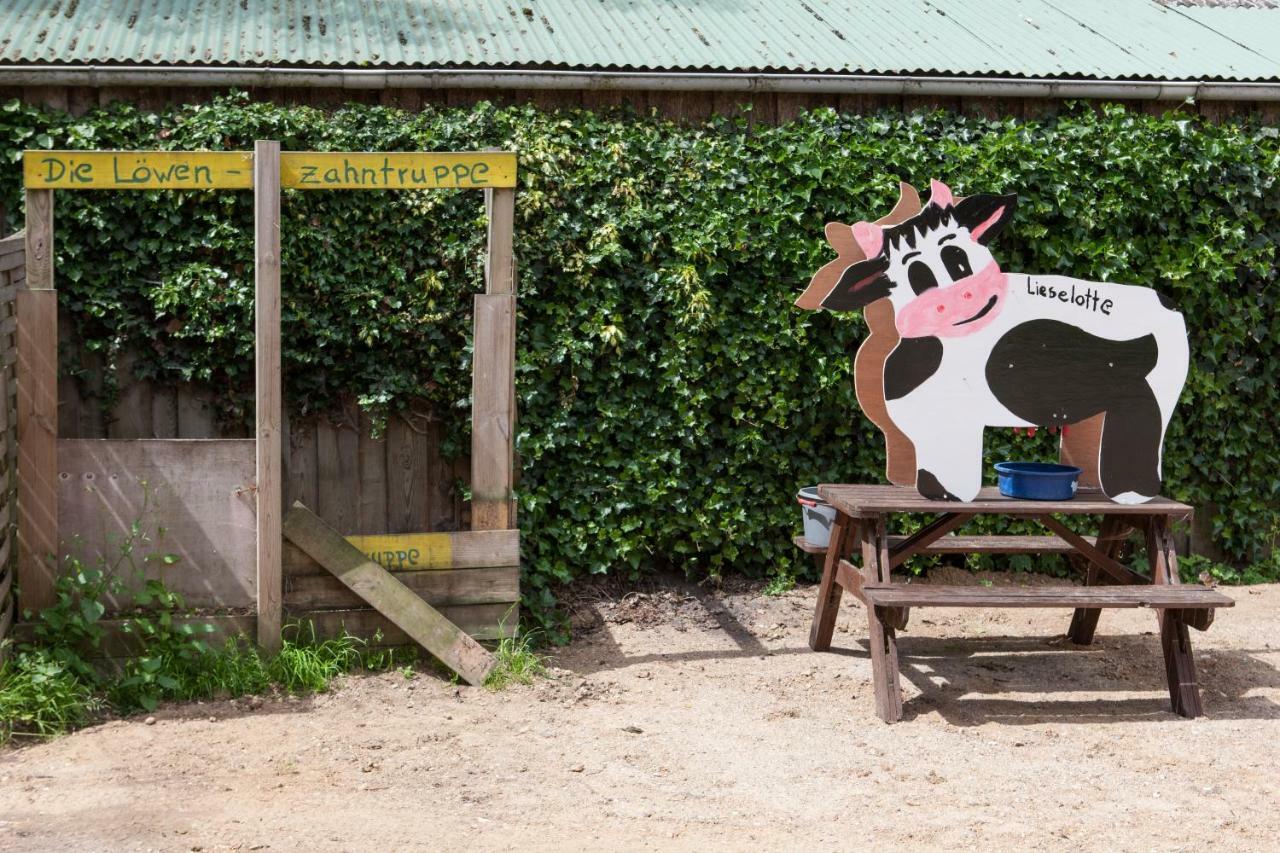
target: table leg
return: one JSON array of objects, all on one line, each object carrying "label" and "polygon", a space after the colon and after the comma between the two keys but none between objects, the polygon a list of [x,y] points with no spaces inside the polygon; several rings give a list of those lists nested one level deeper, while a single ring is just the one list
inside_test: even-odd
[{"label": "table leg", "polygon": [[810,648],[815,651],[828,651],[830,647],[843,589],[836,580],[838,564],[851,549],[854,539],[857,534],[861,523],[839,512],[833,524],[819,588],[817,601],[809,641]]},{"label": "table leg", "polygon": [[[891,583],[892,562],[888,545],[887,525],[884,516],[879,516],[873,521],[869,518],[864,525],[861,538],[864,576],[869,582]],[[881,608],[881,618],[884,623],[895,630],[905,630],[909,617],[910,609],[905,607]]]},{"label": "table leg", "polygon": [[[1179,716],[1190,718],[1200,717],[1203,713],[1192,647],[1189,638],[1188,623],[1207,628],[1214,611],[1210,609],[1196,610],[1157,610],[1157,615],[1172,710]],[[1147,554],[1154,584],[1179,584],[1176,550],[1173,547],[1168,518],[1164,516],[1151,516],[1148,521],[1146,540]]]},{"label": "table leg", "polygon": [[[1090,645],[1093,641],[1100,616],[1102,610],[1095,608],[1076,608],[1068,632],[1068,636],[1071,642],[1078,645]],[[1123,525],[1115,516],[1104,516],[1099,529],[1097,547],[1109,557],[1113,557],[1119,548],[1120,541],[1117,537]],[[1094,586],[1105,580],[1107,576],[1091,561],[1087,561],[1086,586]]]},{"label": "table leg", "polygon": [[871,655],[873,685],[877,715],[886,722],[892,723],[902,719],[902,705],[895,629],[884,622],[883,615],[884,608],[869,606],[867,610],[869,623],[869,639]]},{"label": "table leg", "polygon": [[[867,606],[873,685],[877,715],[886,722],[892,723],[902,719],[902,704],[895,628],[905,627],[908,612],[907,608],[888,608]],[[861,534],[864,576],[872,582],[889,582],[891,568],[885,519],[882,515],[864,522]]]}]

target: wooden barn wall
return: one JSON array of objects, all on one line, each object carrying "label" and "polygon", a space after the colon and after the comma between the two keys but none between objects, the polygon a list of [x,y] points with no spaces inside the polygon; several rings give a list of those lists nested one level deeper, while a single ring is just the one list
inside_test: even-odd
[{"label": "wooden barn wall", "polygon": [[[847,113],[885,110],[944,109],[988,116],[1032,117],[1054,113],[1064,103],[1062,99],[984,98],[929,96],[810,95],[795,93],[743,93],[594,90],[539,91],[506,89],[416,89],[346,90],[334,88],[260,88],[248,90],[254,98],[277,103],[334,108],[349,102],[395,106],[413,111],[425,106],[467,106],[483,100],[499,104],[530,103],[548,109],[581,107],[599,109],[627,105],[640,112],[655,111],[662,116],[689,121],[701,121],[713,115],[735,115],[749,103],[751,120],[767,124],[787,121],[807,108],[830,107]],[[205,102],[222,90],[189,88],[129,87],[0,87],[0,101],[15,98],[80,114],[96,106],[124,100],[154,110],[174,103]],[[1203,101],[1183,108],[1216,120],[1255,114],[1270,122],[1280,121],[1280,104],[1237,101]],[[1180,106],[1174,101],[1118,101],[1133,109],[1158,115]]]}]

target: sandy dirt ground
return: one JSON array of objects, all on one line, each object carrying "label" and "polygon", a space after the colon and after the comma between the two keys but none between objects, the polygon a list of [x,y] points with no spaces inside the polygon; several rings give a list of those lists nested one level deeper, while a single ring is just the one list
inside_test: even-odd
[{"label": "sandy dirt ground", "polygon": [[1267,850],[1280,846],[1280,586],[1229,590],[1239,602],[1205,634],[1194,633],[1207,717],[1188,722],[1170,714],[1153,612],[1105,611],[1095,646],[1080,650],[1063,641],[1067,612],[916,610],[901,644],[906,719],[891,727],[874,718],[863,610],[855,603],[844,605],[832,653],[812,654],[806,643],[815,590],[806,586],[774,598],[745,583],[720,591],[670,581],[627,593],[597,587],[575,605],[576,641],[556,654],[550,679],[498,693],[454,686],[426,671],[411,681],[396,673],[346,677],[328,695],[163,706],[150,726],[141,717],[111,721],[53,742],[0,751],[0,849],[21,851],[222,850],[789,850],[806,849]]}]

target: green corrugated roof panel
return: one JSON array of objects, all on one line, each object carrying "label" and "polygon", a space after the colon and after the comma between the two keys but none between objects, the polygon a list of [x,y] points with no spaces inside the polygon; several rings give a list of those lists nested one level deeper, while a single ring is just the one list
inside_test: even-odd
[{"label": "green corrugated roof panel", "polygon": [[971,75],[1121,79],[1280,80],[1280,8],[1249,8],[1238,0],[1201,0],[1200,5],[1158,0],[375,0],[4,0],[0,5],[0,63],[376,67],[541,68]]}]

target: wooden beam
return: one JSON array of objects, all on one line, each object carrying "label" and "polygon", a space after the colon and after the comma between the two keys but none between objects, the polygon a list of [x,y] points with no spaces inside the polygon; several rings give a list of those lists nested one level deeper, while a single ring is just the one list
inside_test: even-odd
[{"label": "wooden beam", "polygon": [[859,568],[846,560],[841,560],[836,570],[836,581],[844,591],[848,592],[865,605],[866,601],[862,589],[865,579]]},{"label": "wooden beam", "polygon": [[924,550],[935,541],[971,519],[973,515],[965,514],[950,513],[941,515],[932,522],[895,546],[890,541],[890,568],[896,568],[912,556]]},{"label": "wooden beam", "polygon": [[884,608],[915,606],[930,607],[1054,608],[1061,607],[1147,608],[1196,609],[1234,606],[1233,600],[1209,588],[1200,586],[1145,585],[1113,585],[1089,587],[1067,586],[1038,586],[1024,587],[1002,586],[985,587],[976,585],[957,586],[928,584],[866,583],[862,589],[867,601]]},{"label": "wooden beam", "polygon": [[485,294],[476,296],[474,318],[472,461],[472,530],[516,528],[514,493],[514,446],[515,410],[514,386],[515,342],[515,267],[513,250],[515,189],[485,189],[485,198],[488,221],[488,242],[485,269]]},{"label": "wooden beam", "polygon": [[[519,598],[519,568],[514,566],[444,571],[392,571],[392,576],[434,607],[479,604],[515,604]],[[286,609],[292,612],[324,609],[365,608],[365,603],[327,572],[323,574],[286,576],[284,599]]]},{"label": "wooden beam", "polygon": [[54,290],[54,194],[52,190],[28,189],[26,193],[25,260],[28,290]]},{"label": "wooden beam", "polygon": [[514,481],[514,439],[515,417],[514,382],[515,298],[512,294],[476,295],[474,311],[473,401],[472,418],[472,530],[510,529],[516,526],[513,497]]},{"label": "wooden beam", "polygon": [[486,278],[486,294],[515,294],[515,285],[513,248],[515,193],[515,188],[485,190],[485,201],[488,220],[488,243],[485,272]]},{"label": "wooden beam", "polygon": [[[1074,610],[1068,632],[1068,636],[1072,643],[1079,645],[1089,645],[1093,642],[1101,612],[1098,608],[1078,608]],[[1099,551],[1111,558],[1117,553],[1123,541],[1122,532],[1129,530],[1127,526],[1118,516],[1103,516],[1096,541]],[[1086,586],[1097,586],[1105,580],[1110,582],[1110,577],[1104,574],[1093,562],[1089,561],[1081,554],[1075,551],[1073,563],[1082,560],[1085,564]]]},{"label": "wooden beam", "polygon": [[370,560],[312,512],[296,502],[284,519],[283,533],[332,573],[345,585],[470,684],[479,685],[483,683],[494,665],[494,659],[483,647],[380,566]]},{"label": "wooden beam", "polygon": [[[1146,548],[1154,584],[1181,585],[1177,563],[1177,555],[1168,519],[1163,516],[1152,516],[1146,528]],[[1212,625],[1216,611],[1212,609],[1205,610],[1188,610],[1182,613],[1180,618],[1187,626],[1203,632]]]},{"label": "wooden beam", "polygon": [[1119,583],[1143,585],[1148,583],[1147,579],[1129,569],[1121,563],[1088,542],[1081,536],[1072,531],[1051,515],[1043,514],[1037,517],[1041,523],[1071,545],[1092,563]]},{"label": "wooden beam", "polygon": [[[520,563],[519,550],[519,532],[515,530],[492,531],[458,531],[450,533],[414,533],[361,536],[347,536],[347,541],[386,569],[407,571],[441,571],[489,567],[518,567]],[[297,549],[290,546],[285,549],[284,568],[287,575],[304,575],[322,572],[316,563]]]},{"label": "wooden beam", "polygon": [[255,274],[256,470],[257,500],[257,638],[260,646],[269,652],[279,650],[282,614],[281,523],[283,500],[282,415],[280,318],[281,312],[280,277],[280,145],[274,141],[256,141],[254,153]]},{"label": "wooden beam", "polygon": [[815,651],[827,651],[830,647],[840,603],[842,589],[837,580],[837,567],[844,555],[850,551],[859,534],[860,522],[839,513],[833,523],[817,597],[809,641],[810,648]]},{"label": "wooden beam", "polygon": [[[296,618],[302,622],[303,636],[309,636],[312,629],[317,639],[341,637],[345,632],[365,640],[373,647],[418,646],[412,638],[376,610],[365,608],[358,610],[291,611],[287,613],[289,624]],[[479,641],[491,641],[515,637],[519,614],[519,607],[518,602],[458,606],[446,605],[438,608],[440,614],[473,639]],[[286,637],[290,629],[286,626]]]},{"label": "wooden beam", "polygon": [[54,289],[54,202],[52,190],[27,190],[26,195],[26,284],[16,295],[17,334],[17,441],[18,445],[17,484],[19,557],[17,578],[22,608],[37,611],[53,604],[57,567],[57,337],[57,295]]},{"label": "wooden beam", "polygon": [[1196,718],[1203,714],[1195,664],[1186,624],[1182,621],[1182,611],[1169,610],[1164,613],[1160,626],[1162,646],[1172,709],[1175,714],[1187,718]]}]

